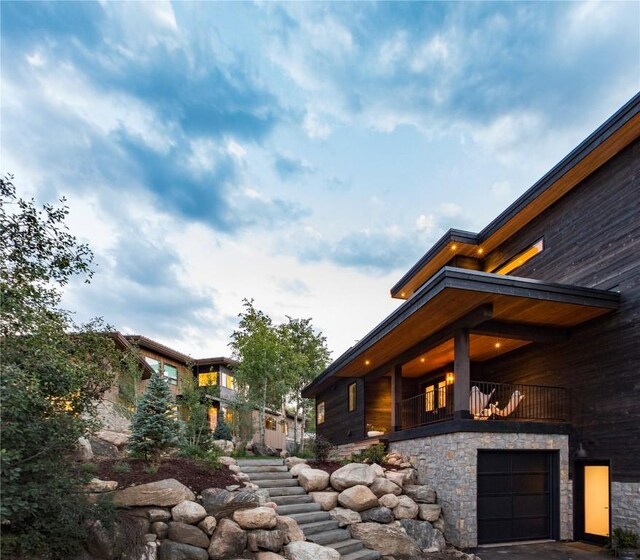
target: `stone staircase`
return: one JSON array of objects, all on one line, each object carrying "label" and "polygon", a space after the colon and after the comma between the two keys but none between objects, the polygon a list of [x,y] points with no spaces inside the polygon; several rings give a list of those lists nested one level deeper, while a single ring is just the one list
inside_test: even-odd
[{"label": "stone staircase", "polygon": [[307,540],[336,550],[340,553],[343,560],[378,560],[381,556],[379,552],[365,548],[361,541],[352,538],[348,530],[340,528],[338,522],[333,519],[329,513],[321,510],[320,504],[315,503],[292,475],[284,464],[284,459],[238,459],[237,463],[244,473],[250,477],[251,482],[268,491],[271,501],[277,504],[276,512],[280,515],[286,515],[296,520]]}]

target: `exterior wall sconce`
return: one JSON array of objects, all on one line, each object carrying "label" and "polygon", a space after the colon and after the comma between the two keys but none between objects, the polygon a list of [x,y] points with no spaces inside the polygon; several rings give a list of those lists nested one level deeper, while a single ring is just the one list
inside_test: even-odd
[{"label": "exterior wall sconce", "polygon": [[454,374],[453,372],[449,372],[447,373],[446,374],[446,382],[447,384],[451,384],[454,382],[455,378]]},{"label": "exterior wall sconce", "polygon": [[580,442],[576,450],[575,454],[575,458],[578,459],[584,459],[588,457],[588,453],[583,446],[582,442]]}]

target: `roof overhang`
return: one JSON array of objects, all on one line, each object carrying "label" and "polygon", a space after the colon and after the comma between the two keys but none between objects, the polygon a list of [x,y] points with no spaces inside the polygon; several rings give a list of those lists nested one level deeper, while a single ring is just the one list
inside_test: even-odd
[{"label": "roof overhang", "polygon": [[[455,328],[468,328],[478,342],[486,342],[486,338],[499,336],[507,340],[519,340],[518,336],[523,340],[534,339],[548,331],[552,335],[618,309],[620,295],[614,292],[456,268],[444,267],[419,289],[413,297],[405,302],[354,346],[337,359],[302,392],[305,397],[312,397],[332,383],[334,377],[359,377],[373,373],[387,371],[394,365],[415,359],[422,352],[430,351],[445,343]],[[486,357],[486,344],[475,344],[480,350],[484,345]]]},{"label": "roof overhang", "polygon": [[481,259],[522,228],[640,136],[640,92],[626,104],[478,234],[453,230],[446,233],[391,289],[392,298],[407,299],[433,274],[448,263],[453,256],[459,255]]}]

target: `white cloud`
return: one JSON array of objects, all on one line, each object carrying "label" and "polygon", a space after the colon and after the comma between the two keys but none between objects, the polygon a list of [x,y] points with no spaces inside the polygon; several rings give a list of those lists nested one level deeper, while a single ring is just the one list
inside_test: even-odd
[{"label": "white cloud", "polygon": [[438,210],[440,214],[448,218],[459,217],[462,213],[462,208],[458,205],[454,203],[446,202],[438,205]]},{"label": "white cloud", "polygon": [[244,160],[247,154],[246,150],[244,149],[242,145],[235,141],[236,140],[230,139],[227,144],[227,149],[228,153],[238,160],[240,161]]},{"label": "white cloud", "polygon": [[329,137],[333,129],[327,123],[322,121],[320,117],[314,112],[308,112],[305,115],[303,123],[303,127],[309,138],[323,140]]},{"label": "white cloud", "polygon": [[427,234],[431,234],[435,230],[436,224],[436,217],[432,214],[424,215],[426,214],[421,214],[416,220],[416,226],[419,231]]}]

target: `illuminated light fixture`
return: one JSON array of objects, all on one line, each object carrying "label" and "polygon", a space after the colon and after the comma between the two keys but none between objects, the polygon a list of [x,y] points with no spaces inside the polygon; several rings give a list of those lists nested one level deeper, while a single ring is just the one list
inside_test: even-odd
[{"label": "illuminated light fixture", "polygon": [[401,297],[405,297],[405,292],[402,292],[401,295]]},{"label": "illuminated light fixture", "polygon": [[365,365],[368,365],[366,366],[370,365],[370,359],[369,361],[368,359],[364,361]]},{"label": "illuminated light fixture", "polygon": [[484,253],[484,249],[480,247],[481,248],[478,248],[477,252],[480,256],[481,255]]},{"label": "illuminated light fixture", "polygon": [[425,358],[423,356],[420,360],[420,362],[424,363],[425,362]]},{"label": "illuminated light fixture", "polygon": [[500,342],[496,342],[495,345],[494,345],[496,349],[499,349],[501,347],[501,343]]},{"label": "illuminated light fixture", "polygon": [[455,243],[451,245],[451,249],[452,251],[456,251],[457,249],[457,243],[456,245]]},{"label": "illuminated light fixture", "polygon": [[446,373],[446,383],[448,384],[452,384],[454,381],[455,377],[453,372],[450,372]]}]

